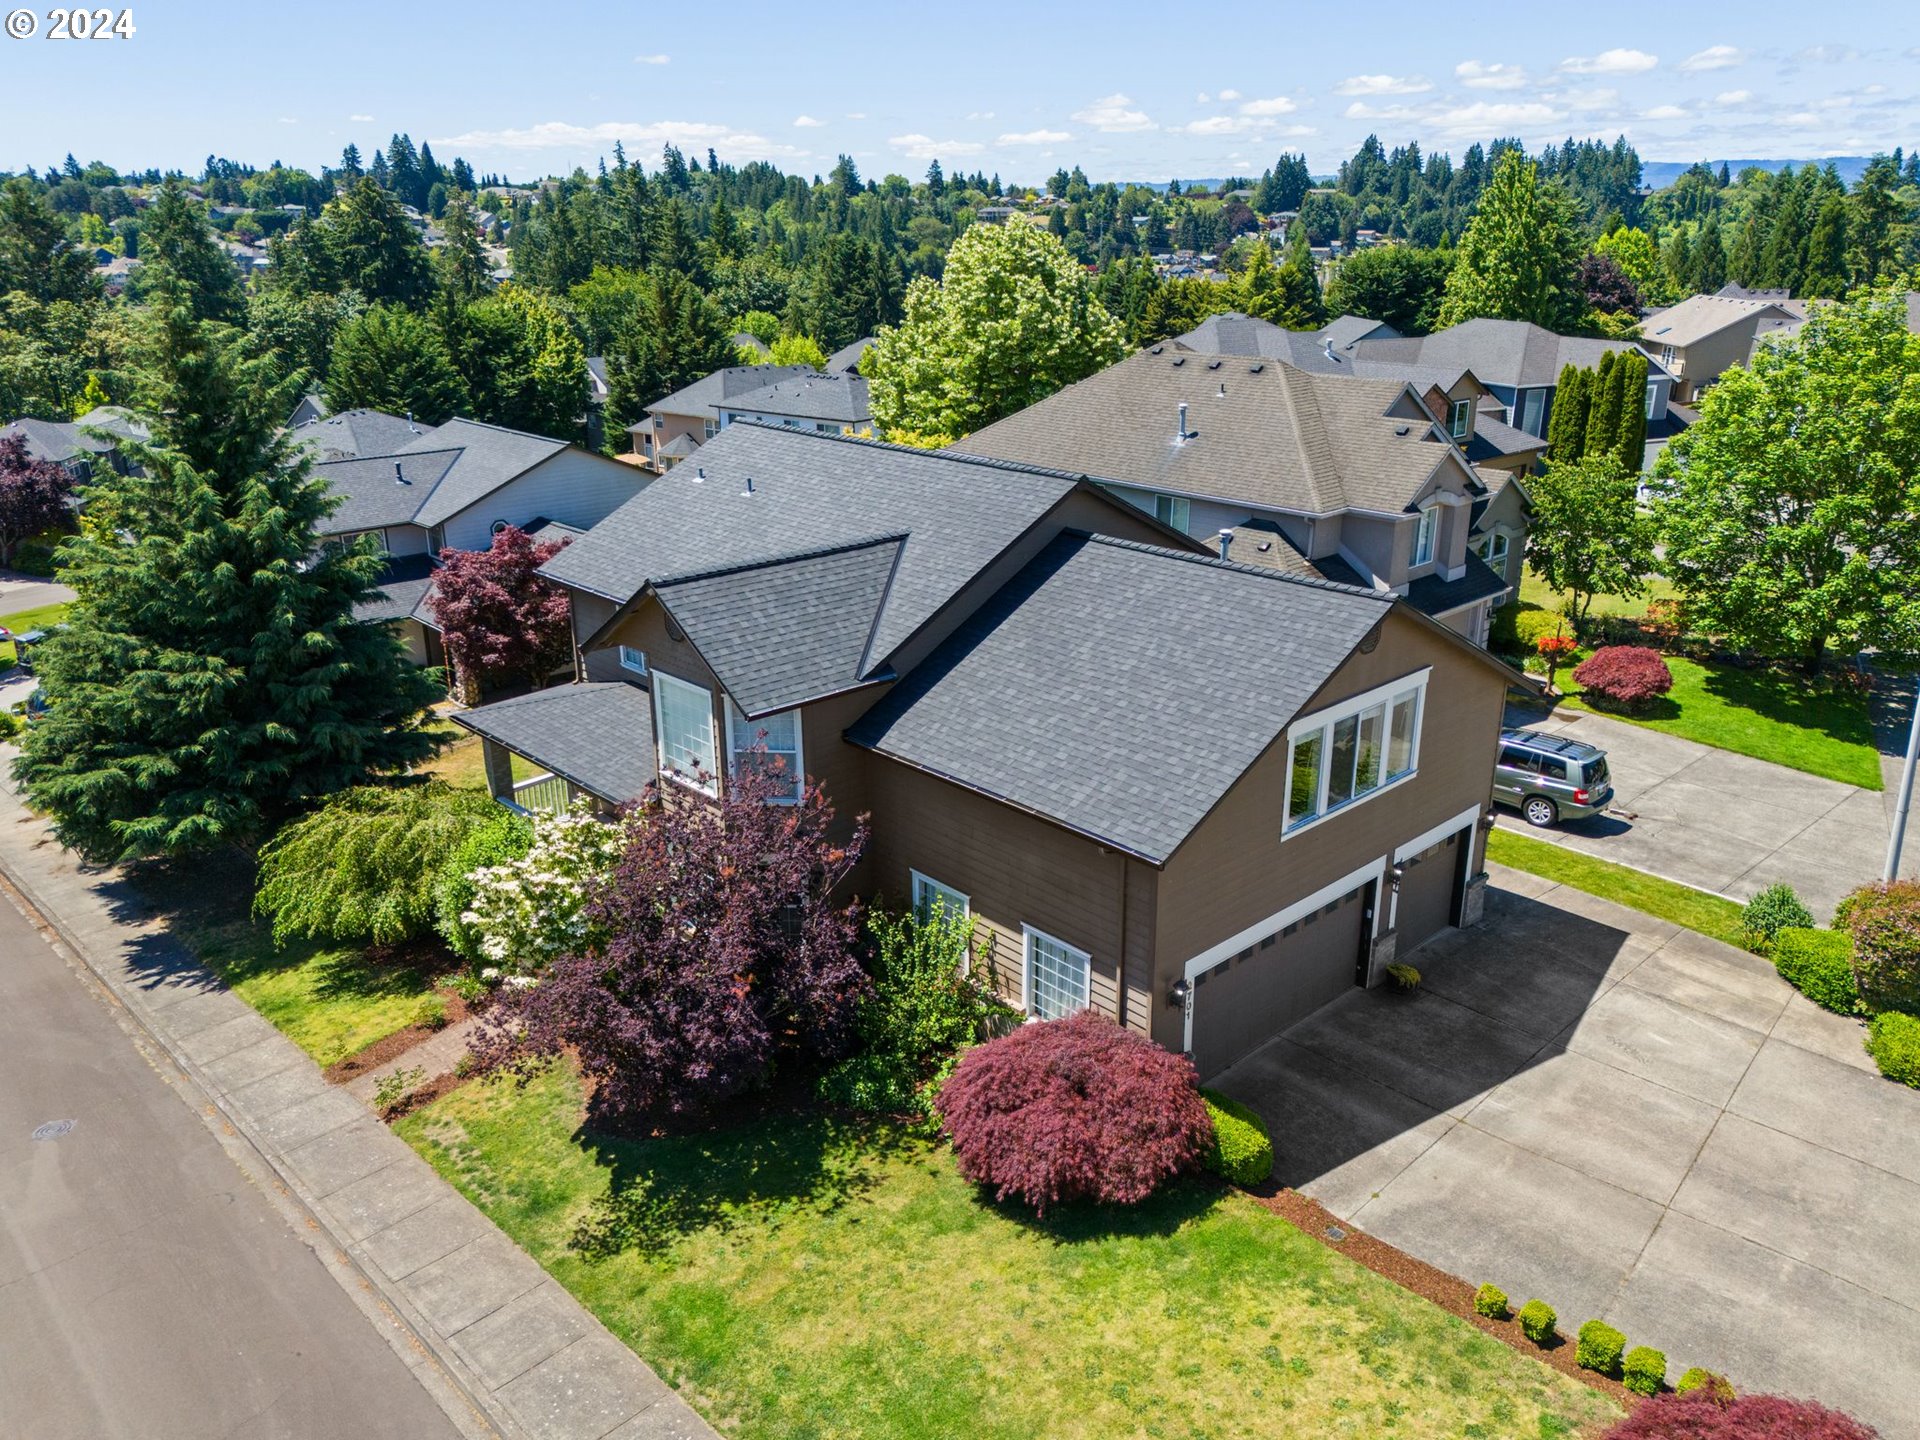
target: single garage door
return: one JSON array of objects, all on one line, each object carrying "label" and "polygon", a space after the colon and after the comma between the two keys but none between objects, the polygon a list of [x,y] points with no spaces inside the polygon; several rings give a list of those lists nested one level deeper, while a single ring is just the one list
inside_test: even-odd
[{"label": "single garage door", "polygon": [[1396,955],[1402,957],[1454,921],[1454,908],[1460,885],[1459,868],[1465,836],[1471,832],[1463,829],[1419,853],[1400,862],[1405,872],[1400,884],[1395,921],[1397,934]]},{"label": "single garage door", "polygon": [[1195,1067],[1203,1078],[1215,1075],[1274,1036],[1354,986],[1358,982],[1369,886],[1362,886],[1213,967],[1196,979],[1192,995],[1192,1044]]}]

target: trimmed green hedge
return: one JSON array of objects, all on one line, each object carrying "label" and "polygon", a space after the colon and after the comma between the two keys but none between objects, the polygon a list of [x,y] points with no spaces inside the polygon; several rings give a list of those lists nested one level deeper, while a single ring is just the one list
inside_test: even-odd
[{"label": "trimmed green hedge", "polygon": [[1920,1088],[1920,1019],[1900,1012],[1884,1012],[1870,1022],[1865,1047],[1885,1077],[1915,1088]]},{"label": "trimmed green hedge", "polygon": [[1684,1395],[1704,1388],[1723,1403],[1730,1403],[1735,1397],[1734,1388],[1725,1377],[1704,1367],[1694,1366],[1683,1373],[1676,1384],[1676,1393]]},{"label": "trimmed green hedge", "polygon": [[1518,1313],[1518,1321],[1525,1336],[1537,1345],[1547,1345],[1556,1334],[1557,1315],[1554,1309],[1545,1302],[1536,1298],[1528,1301]]},{"label": "trimmed green hedge", "polygon": [[1216,1091],[1202,1089],[1200,1093],[1213,1125],[1213,1139],[1202,1161],[1208,1170],[1239,1186],[1252,1187],[1262,1184],[1269,1178],[1274,1162],[1273,1148],[1264,1121],[1249,1108]]},{"label": "trimmed green hedge", "polygon": [[1664,1385],[1667,1363],[1665,1353],[1645,1345],[1633,1347],[1624,1358],[1622,1379],[1625,1388],[1638,1395],[1651,1396],[1658,1394]]},{"label": "trimmed green hedge", "polygon": [[1622,1332],[1598,1319],[1591,1319],[1579,1327],[1575,1359],[1578,1366],[1611,1377],[1620,1373],[1622,1355],[1626,1347],[1626,1337]]},{"label": "trimmed green hedge", "polygon": [[1861,1006],[1853,969],[1853,941],[1845,931],[1790,927],[1779,930],[1772,941],[1772,959],[1780,975],[1818,1005],[1845,1016],[1859,1013]]},{"label": "trimmed green hedge", "polygon": [[1474,1300],[1475,1313],[1487,1318],[1497,1320],[1505,1319],[1509,1313],[1509,1298],[1503,1290],[1489,1282],[1478,1287]]}]

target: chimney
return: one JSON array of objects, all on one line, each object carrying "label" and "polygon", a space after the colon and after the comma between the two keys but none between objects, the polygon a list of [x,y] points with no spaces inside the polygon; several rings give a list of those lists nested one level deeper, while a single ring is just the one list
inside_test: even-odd
[{"label": "chimney", "polygon": [[1230,559],[1230,548],[1234,534],[1233,529],[1223,527],[1218,532],[1218,541],[1219,557],[1224,561]]},{"label": "chimney", "polygon": [[1175,444],[1184,444],[1188,437],[1188,403],[1183,401],[1178,404],[1178,427],[1175,440]]}]

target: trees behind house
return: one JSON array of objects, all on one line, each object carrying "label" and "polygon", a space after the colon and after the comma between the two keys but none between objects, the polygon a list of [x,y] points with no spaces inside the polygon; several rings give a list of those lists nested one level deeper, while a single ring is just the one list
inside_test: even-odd
[{"label": "trees behind house", "polygon": [[461,691],[471,705],[489,688],[505,684],[522,683],[537,686],[567,661],[573,647],[570,614],[566,591],[537,575],[538,568],[564,547],[565,540],[538,542],[517,526],[508,525],[499,531],[486,551],[442,550],[441,564],[426,603],[437,624]]},{"label": "trees behind house", "polygon": [[1117,360],[1125,349],[1119,324],[1101,307],[1089,278],[1056,239],[1024,224],[972,227],[952,245],[942,282],[920,277],[908,290],[904,322],[882,332],[863,360],[862,371],[870,380],[873,415],[883,427],[959,437],[1031,404]]},{"label": "trees behind house", "polygon": [[646,406],[708,374],[738,362],[725,316],[717,305],[683,277],[670,274],[654,277],[640,276],[646,287],[637,293],[635,308],[615,325],[607,358],[609,394],[606,408],[608,430],[614,437],[645,417]]},{"label": "trees behind house", "polygon": [[1639,511],[1637,473],[1622,468],[1615,454],[1605,452],[1572,460],[1549,460],[1542,473],[1526,481],[1533,512],[1528,535],[1528,561],[1553,589],[1569,593],[1568,613],[1577,628],[1584,624],[1594,595],[1604,593],[1631,596],[1641,592],[1653,561],[1652,529]]},{"label": "trees behind house", "polygon": [[1646,392],[1648,369],[1646,357],[1635,350],[1605,352],[1595,368],[1564,365],[1556,385],[1548,435],[1550,459],[1575,460],[1584,457],[1612,457],[1625,474],[1636,477],[1643,469],[1646,438]]},{"label": "trees behind house", "polygon": [[35,459],[29,452],[24,436],[18,434],[0,438],[0,565],[12,565],[21,543],[52,529],[65,528],[71,518],[67,502],[73,488],[72,477],[66,469],[57,463]]},{"label": "trees behind house", "polygon": [[1700,420],[1668,445],[1656,469],[1672,486],[1658,510],[1667,572],[1684,593],[1693,622],[1741,647],[1796,659],[1815,673],[1832,647],[1850,654],[1865,645],[1909,651],[1920,638],[1920,338],[1907,331],[1905,302],[1900,291],[1866,292],[1842,305],[1817,307],[1795,338],[1761,345],[1750,366],[1730,369],[1704,396]]},{"label": "trees behind house", "polygon": [[1584,249],[1570,198],[1555,184],[1541,181],[1535,166],[1514,149],[1502,155],[1471,223],[1462,237],[1447,283],[1438,321],[1443,327],[1482,317],[1528,321],[1559,333],[1576,333],[1585,321],[1587,307],[1576,283],[1576,269]]},{"label": "trees behind house", "polygon": [[1435,328],[1453,256],[1447,251],[1399,245],[1360,250],[1341,261],[1326,292],[1326,309],[1333,314],[1351,314],[1382,322],[1407,335],[1425,335]]},{"label": "trees behind house", "polygon": [[336,412],[362,407],[413,418],[428,426],[438,426],[467,407],[467,389],[437,329],[423,317],[400,307],[376,306],[341,326],[334,340],[325,388],[328,405]]}]

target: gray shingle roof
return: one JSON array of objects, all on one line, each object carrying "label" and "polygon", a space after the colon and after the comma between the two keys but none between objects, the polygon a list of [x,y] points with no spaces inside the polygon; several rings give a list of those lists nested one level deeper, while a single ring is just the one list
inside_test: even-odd
[{"label": "gray shingle roof", "polygon": [[1512,587],[1477,556],[1469,552],[1466,557],[1465,573],[1461,577],[1450,581],[1431,574],[1409,583],[1406,599],[1411,606],[1430,616],[1439,616],[1489,598]]},{"label": "gray shingle roof", "polygon": [[1776,302],[1719,295],[1694,295],[1666,308],[1649,313],[1641,323],[1641,334],[1648,345],[1684,348],[1729,328],[1743,325],[1754,328],[1764,319],[1786,321],[1800,318]]},{"label": "gray shingle roof", "polygon": [[622,682],[568,684],[452,714],[453,720],[467,729],[494,740],[609,802],[621,804],[638,798],[656,778],[656,763],[649,692]]},{"label": "gray shingle roof", "polygon": [[417,425],[404,418],[369,409],[354,409],[307,422],[292,428],[291,439],[312,448],[318,461],[326,461],[396,453],[417,442],[432,432],[433,427]]},{"label": "gray shingle roof", "polygon": [[1271,520],[1251,519],[1234,529],[1234,539],[1228,555],[1235,563],[1277,570],[1299,578],[1323,580],[1364,590],[1375,588],[1346,561],[1337,555],[1311,559]]},{"label": "gray shingle roof", "polygon": [[[1352,347],[1356,359],[1469,369],[1485,384],[1506,387],[1535,387],[1556,385],[1561,368],[1568,364],[1592,368],[1607,351],[1640,353],[1632,342],[1559,335],[1527,322],[1483,318],[1467,321],[1424,337],[1362,340]],[[1656,361],[1649,360],[1650,373],[1665,374]]]},{"label": "gray shingle roof", "polygon": [[1332,318],[1317,333],[1331,341],[1337,350],[1360,340],[1370,338],[1397,338],[1401,333],[1388,324],[1358,315],[1346,314]]},{"label": "gray shingle roof", "polygon": [[24,439],[30,457],[44,462],[63,463],[78,458],[104,453],[112,448],[109,443],[81,433],[78,426],[71,422],[47,421],[28,417],[15,420],[0,428],[0,438],[20,437]]},{"label": "gray shingle roof", "polygon": [[645,407],[648,413],[693,416],[717,420],[719,402],[763,387],[780,379],[801,377],[818,373],[809,365],[783,365],[726,366]]},{"label": "gray shingle roof", "polygon": [[810,373],[802,377],[784,379],[723,400],[722,407],[731,411],[852,424],[872,421],[866,378],[840,373]]},{"label": "gray shingle roof", "polygon": [[1482,411],[1475,415],[1473,433],[1465,450],[1469,460],[1477,463],[1489,459],[1545,450],[1547,441],[1512,426]]},{"label": "gray shingle roof", "polygon": [[831,373],[857,373],[859,363],[865,352],[874,342],[875,336],[865,336],[836,351],[828,357],[826,369]]},{"label": "gray shingle roof", "polygon": [[1467,370],[1463,365],[1420,364],[1360,358],[1353,347],[1361,338],[1401,338],[1393,327],[1354,316],[1340,316],[1318,331],[1295,331],[1236,312],[1210,317],[1173,343],[1184,348],[1210,355],[1232,355],[1276,359],[1316,373],[1343,374],[1362,378],[1402,380],[1423,390],[1431,386],[1450,390]]},{"label": "gray shingle roof", "polygon": [[658,587],[660,599],[742,710],[752,719],[864,683],[865,653],[903,543],[901,537],[888,537],[826,552],[732,570]]},{"label": "gray shingle roof", "polygon": [[392,621],[406,619],[420,611],[432,586],[436,568],[427,554],[388,557],[380,582],[380,594],[354,608],[355,618],[364,621]]},{"label": "gray shingle roof", "polygon": [[[1156,863],[1166,859],[1390,609],[1391,598],[1128,542],[1069,534],[1058,538],[851,728],[850,741],[1027,809]],[[1261,664],[1248,665],[1249,636],[1259,636]]]},{"label": "gray shingle roof", "polygon": [[[1214,497],[1255,508],[1319,515],[1354,509],[1395,515],[1404,511],[1455,453],[1428,421],[1396,419],[1386,413],[1406,392],[1402,381],[1322,377],[1273,360],[1209,359],[1174,348],[1155,346],[957,442],[953,450],[1057,467],[1159,492]],[[1175,443],[1180,402],[1188,403],[1187,442]]]},{"label": "gray shingle roof", "polygon": [[542,567],[553,580],[625,603],[649,583],[661,585],[722,569],[748,566],[896,534],[906,537],[868,653],[876,666],[990,562],[1079,483],[1074,476],[828,435],[742,423],[729,426],[701,448],[696,459],[675,467]]},{"label": "gray shingle roof", "polygon": [[336,534],[413,523],[421,505],[461,457],[457,449],[338,460],[313,466],[313,474],[326,482],[331,492],[343,498],[340,506],[322,524],[322,533]]},{"label": "gray shingle roof", "polygon": [[415,523],[427,526],[438,525],[501,486],[569,447],[565,442],[456,417],[404,448],[403,455],[458,448],[458,463],[422,502]]}]

